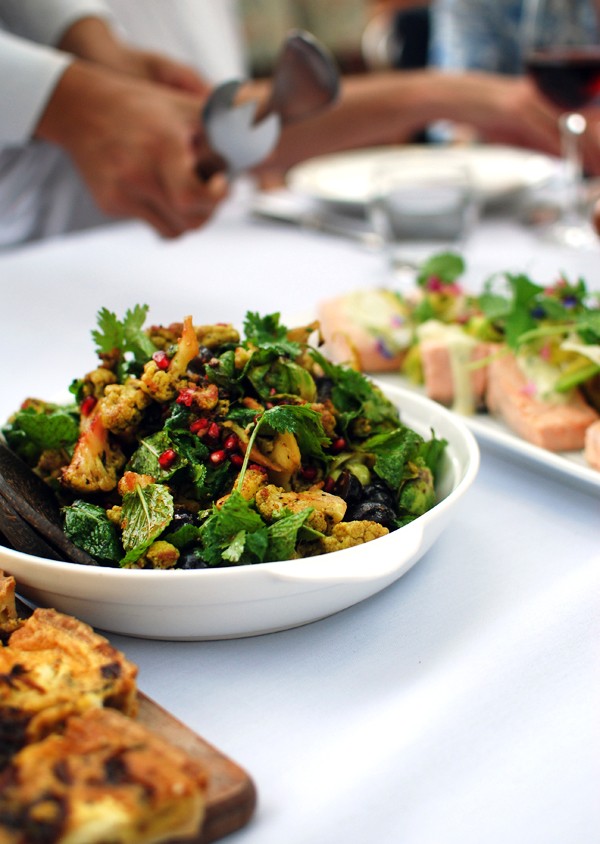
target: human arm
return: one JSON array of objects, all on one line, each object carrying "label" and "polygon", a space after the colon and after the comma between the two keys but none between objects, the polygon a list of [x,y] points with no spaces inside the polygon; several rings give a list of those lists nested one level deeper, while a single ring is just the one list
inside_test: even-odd
[{"label": "human arm", "polygon": [[[529,79],[475,72],[450,74],[432,69],[414,71],[365,74],[343,79],[340,99],[332,108],[314,117],[284,127],[281,141],[273,154],[257,171],[262,180],[277,183],[276,174],[309,157],[355,148],[407,142],[418,132],[437,120],[452,120],[471,126],[481,140],[533,149],[552,155],[560,155],[559,112],[539,94]],[[600,173],[600,138],[590,131],[586,140],[586,162],[590,172]]]}]

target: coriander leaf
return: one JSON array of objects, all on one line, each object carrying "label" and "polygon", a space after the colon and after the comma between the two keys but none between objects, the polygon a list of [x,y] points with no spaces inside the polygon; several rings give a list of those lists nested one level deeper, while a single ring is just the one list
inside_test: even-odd
[{"label": "coriander leaf", "polygon": [[108,518],[105,510],[101,507],[82,500],[77,500],[71,505],[63,508],[64,520],[64,531],[66,535],[75,545],[88,553],[97,560],[104,563],[117,563],[122,555],[122,550],[115,527]]},{"label": "coriander leaf", "polygon": [[127,374],[128,368],[127,355],[133,356],[133,361],[140,366],[144,364],[157,349],[142,328],[149,309],[147,305],[137,305],[132,309],[127,310],[123,320],[119,320],[115,313],[103,308],[97,313],[97,322],[98,328],[92,332],[92,337],[96,345],[96,350],[99,355],[110,353],[117,349],[120,355],[118,376],[121,382]]},{"label": "coriander leaf", "polygon": [[122,521],[124,525],[122,539],[126,553],[120,562],[121,567],[136,561],[171,522],[174,514],[174,505],[173,498],[167,487],[161,484],[149,484],[144,487],[138,484],[133,492],[124,494],[122,508]]},{"label": "coriander leaf", "polygon": [[143,326],[147,316],[148,308],[147,304],[143,306],[137,305],[131,310],[127,310],[123,322],[123,327],[126,350],[132,352],[136,360],[142,363],[152,356],[157,349],[143,329]]},{"label": "coriander leaf", "polygon": [[92,331],[92,337],[96,345],[96,349],[99,354],[108,353],[116,349],[122,350],[124,343],[124,331],[122,323],[114,313],[103,307],[98,311],[97,318],[97,322],[98,328]]},{"label": "coriander leaf", "polygon": [[430,278],[434,277],[445,284],[452,284],[465,272],[465,263],[463,258],[459,255],[454,253],[447,252],[437,254],[432,256],[421,265],[416,279],[418,285],[423,286]]},{"label": "coriander leaf", "polygon": [[325,375],[333,381],[332,400],[339,413],[339,423],[346,436],[353,421],[359,417],[364,418],[368,423],[367,427],[388,429],[397,426],[399,418],[398,410],[376,385],[361,373],[355,370],[331,363],[315,349],[311,349],[310,354],[321,367]]},{"label": "coriander leaf", "polygon": [[262,317],[258,314],[253,312],[247,312],[244,323],[246,342],[259,347],[263,350],[272,350],[281,355],[296,358],[300,353],[302,348],[299,343],[288,340],[286,327],[280,324],[280,313],[275,313]]},{"label": "coriander leaf", "polygon": [[329,444],[330,440],[325,433],[320,414],[306,405],[278,405],[263,412],[259,421],[266,424],[275,431],[293,433],[297,440],[300,451],[303,456],[323,460],[327,459],[322,447]]}]

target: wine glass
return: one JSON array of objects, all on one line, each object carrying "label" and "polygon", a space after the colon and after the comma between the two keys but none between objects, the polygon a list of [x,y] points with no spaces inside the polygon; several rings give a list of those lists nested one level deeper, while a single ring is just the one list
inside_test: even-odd
[{"label": "wine glass", "polygon": [[598,18],[600,3],[596,0],[523,0],[523,52],[525,68],[541,93],[562,111],[560,122],[565,175],[565,198],[559,219],[547,229],[546,236],[555,243],[576,248],[585,248],[598,243],[598,237],[583,209],[583,191],[584,185],[581,152],[582,136],[587,127],[586,119],[579,110],[600,101],[600,32]]}]

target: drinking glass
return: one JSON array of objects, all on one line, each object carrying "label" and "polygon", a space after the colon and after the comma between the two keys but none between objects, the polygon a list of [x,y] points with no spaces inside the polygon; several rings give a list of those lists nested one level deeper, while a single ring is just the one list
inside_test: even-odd
[{"label": "drinking glass", "polygon": [[565,175],[565,199],[559,219],[548,228],[546,234],[553,242],[575,248],[585,248],[598,243],[598,238],[583,210],[583,175],[581,153],[581,140],[587,126],[586,119],[578,110],[600,102],[600,32],[598,22],[598,0],[524,0],[523,35],[523,52],[525,67],[540,92],[562,111],[560,122]]},{"label": "drinking glass", "polygon": [[371,195],[368,210],[373,230],[380,238],[389,269],[398,277],[403,277],[406,272],[419,265],[434,252],[461,250],[477,218],[478,202],[469,167],[464,163],[441,150],[439,156],[427,156],[421,160],[407,158],[401,153],[384,156],[371,173]]}]

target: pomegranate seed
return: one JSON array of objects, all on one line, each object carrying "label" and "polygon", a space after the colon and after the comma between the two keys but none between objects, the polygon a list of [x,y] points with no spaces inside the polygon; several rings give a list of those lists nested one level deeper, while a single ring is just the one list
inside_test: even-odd
[{"label": "pomegranate seed", "polygon": [[224,462],[227,456],[226,452],[221,449],[213,452],[209,455],[209,458],[214,465],[218,465]]},{"label": "pomegranate seed", "polygon": [[164,371],[168,369],[170,364],[170,360],[168,356],[165,351],[159,350],[152,355],[152,359],[156,364],[159,369]]},{"label": "pomegranate seed", "polygon": [[220,426],[216,422],[212,422],[209,427],[207,433],[209,437],[215,440],[219,438],[221,431]]},{"label": "pomegranate seed", "polygon": [[173,464],[177,458],[177,454],[174,449],[170,448],[162,452],[158,458],[159,466],[163,469],[169,469]]},{"label": "pomegranate seed", "polygon": [[241,454],[237,453],[232,453],[229,458],[231,464],[238,468],[242,466],[244,459]]},{"label": "pomegranate seed", "polygon": [[210,424],[209,420],[203,417],[201,417],[191,423],[189,428],[192,433],[196,433],[200,436],[206,432]]},{"label": "pomegranate seed", "polygon": [[310,481],[315,479],[317,475],[317,471],[316,467],[312,466],[301,467],[300,473],[303,479]]},{"label": "pomegranate seed", "polygon": [[81,415],[86,417],[90,415],[97,403],[97,399],[93,396],[88,396],[81,402],[80,409]]},{"label": "pomegranate seed", "polygon": [[185,388],[180,391],[177,397],[176,401],[178,404],[182,404],[189,408],[192,405],[195,391],[191,388]]},{"label": "pomegranate seed", "polygon": [[332,477],[328,477],[325,482],[323,488],[324,492],[330,493],[332,492],[335,486],[335,482],[333,478]]},{"label": "pomegranate seed", "polygon": [[339,437],[333,441],[331,445],[331,450],[335,453],[340,452],[346,448],[346,441],[343,437]]},{"label": "pomegranate seed", "polygon": [[234,432],[226,437],[223,443],[224,449],[228,452],[233,452],[238,450],[239,442],[238,436]]},{"label": "pomegranate seed", "polygon": [[268,473],[267,472],[266,468],[256,463],[253,463],[249,464],[248,469],[255,471],[258,471],[266,475]]}]

